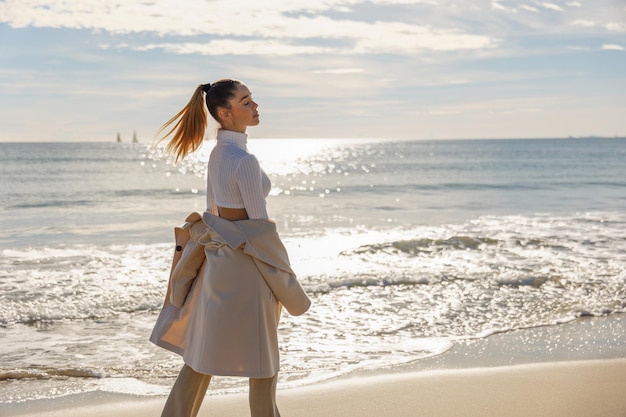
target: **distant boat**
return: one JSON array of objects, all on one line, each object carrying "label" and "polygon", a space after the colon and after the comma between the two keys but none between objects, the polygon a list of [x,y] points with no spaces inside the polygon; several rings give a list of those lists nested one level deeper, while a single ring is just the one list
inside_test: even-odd
[{"label": "distant boat", "polygon": [[121,143],[121,137],[120,133],[117,133],[117,143]]},{"label": "distant boat", "polygon": [[138,143],[138,141],[136,131],[134,131],[133,136],[132,143]]}]

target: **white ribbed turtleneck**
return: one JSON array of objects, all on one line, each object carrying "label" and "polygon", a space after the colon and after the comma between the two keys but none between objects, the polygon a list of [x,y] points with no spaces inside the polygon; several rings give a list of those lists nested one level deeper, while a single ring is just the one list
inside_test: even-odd
[{"label": "white ribbed turtleneck", "polygon": [[208,168],[207,195],[207,210],[218,216],[217,207],[234,208],[245,208],[250,219],[263,218],[268,219],[265,199],[269,193],[271,186],[269,178],[262,170],[255,156],[247,152],[247,134],[223,129],[218,132],[217,142],[212,151],[209,159]]}]

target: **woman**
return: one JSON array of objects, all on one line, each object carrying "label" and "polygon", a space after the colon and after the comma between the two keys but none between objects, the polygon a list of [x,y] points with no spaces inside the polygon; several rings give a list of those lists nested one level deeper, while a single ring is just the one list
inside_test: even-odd
[{"label": "woman", "polygon": [[172,136],[166,148],[180,160],[201,145],[207,125],[206,109],[220,125],[215,146],[208,160],[207,209],[202,215],[194,213],[188,217],[184,226],[176,229],[176,249],[165,302],[151,336],[151,341],[182,356],[185,363],[174,385],[163,410],[162,417],[188,417],[197,415],[212,375],[249,377],[249,396],[251,415],[255,417],[280,417],[275,400],[278,366],[277,326],[282,305],[293,315],[303,314],[310,307],[310,301],[291,270],[286,252],[276,232],[275,224],[268,219],[265,200],[270,190],[270,180],[260,167],[256,158],[247,151],[246,127],[259,125],[258,106],[247,87],[239,81],[226,79],[197,87],[189,103],[162,127],[160,132],[173,125],[165,137]]}]

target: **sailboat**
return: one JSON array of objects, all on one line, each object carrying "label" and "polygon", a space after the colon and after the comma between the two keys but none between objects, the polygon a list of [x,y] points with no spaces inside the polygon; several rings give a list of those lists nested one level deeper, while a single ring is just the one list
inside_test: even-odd
[{"label": "sailboat", "polygon": [[120,133],[117,133],[117,143],[121,143],[121,137]]},{"label": "sailboat", "polygon": [[132,143],[138,143],[138,141],[136,131],[134,131],[133,136]]}]

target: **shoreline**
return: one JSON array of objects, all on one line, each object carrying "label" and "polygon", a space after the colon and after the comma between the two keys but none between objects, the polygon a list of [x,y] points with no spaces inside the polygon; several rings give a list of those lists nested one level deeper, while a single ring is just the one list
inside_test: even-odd
[{"label": "shoreline", "polygon": [[409,371],[447,369],[485,368],[554,362],[603,360],[612,359],[626,359],[626,313],[619,313],[608,316],[592,317],[580,317],[568,322],[555,325],[546,325],[500,332],[486,337],[457,341],[452,348],[443,354],[416,361],[401,367],[400,370]]},{"label": "shoreline", "polygon": [[[561,325],[533,328],[495,334],[482,339],[463,341],[447,352],[439,356],[388,368],[359,371],[343,376],[309,385],[282,389],[279,383],[278,402],[283,415],[292,417],[319,416],[361,417],[367,415],[408,416],[542,416],[559,417],[608,416],[623,417],[626,413],[626,356],[625,313],[606,317],[582,318]],[[143,397],[102,392],[93,392],[50,399],[0,405],[1,415],[44,417],[94,417],[115,415],[119,417],[138,417],[159,416],[166,397]],[[239,416],[248,414],[247,393],[213,395],[209,392],[198,416]]]}]

